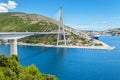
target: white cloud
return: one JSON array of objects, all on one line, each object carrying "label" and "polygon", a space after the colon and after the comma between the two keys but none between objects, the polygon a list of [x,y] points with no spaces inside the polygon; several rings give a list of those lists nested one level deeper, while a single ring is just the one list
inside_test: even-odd
[{"label": "white cloud", "polygon": [[79,25],[75,27],[78,28],[80,30],[93,30],[97,27],[93,25]]},{"label": "white cloud", "polygon": [[111,28],[111,26],[107,26],[107,24],[104,28],[104,25],[91,24],[89,25],[73,25],[69,26],[79,30],[88,30],[99,31],[109,29]]},{"label": "white cloud", "polygon": [[8,9],[12,9],[16,8],[17,4],[16,2],[12,1],[8,1],[7,7]]},{"label": "white cloud", "polygon": [[94,25],[69,25],[69,26],[79,30],[91,30],[97,27]]},{"label": "white cloud", "polygon": [[0,3],[0,6],[7,7],[7,4],[3,3]]},{"label": "white cloud", "polygon": [[8,9],[0,5],[0,13],[4,12],[8,12]]},{"label": "white cloud", "polygon": [[8,12],[8,10],[15,9],[17,5],[17,3],[15,1],[9,0],[8,3],[2,3],[1,1],[0,6],[0,13],[4,12]]}]

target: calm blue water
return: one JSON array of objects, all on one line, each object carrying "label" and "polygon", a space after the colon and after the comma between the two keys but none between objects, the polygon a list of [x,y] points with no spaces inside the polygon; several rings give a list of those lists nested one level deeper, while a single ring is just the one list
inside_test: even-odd
[{"label": "calm blue water", "polygon": [[[100,37],[100,41],[101,40],[107,43],[112,46],[116,46],[116,49],[114,50],[109,51],[105,50],[97,50],[79,49],[69,49],[59,48],[61,49],[55,48],[51,48],[37,47],[19,46],[18,49],[20,59],[20,63],[25,66],[32,65],[30,64],[35,64],[40,70],[41,72],[55,75],[61,80],[120,80],[120,37]],[[1,45],[0,46],[0,53],[6,53],[8,56],[9,54],[9,46]]]}]

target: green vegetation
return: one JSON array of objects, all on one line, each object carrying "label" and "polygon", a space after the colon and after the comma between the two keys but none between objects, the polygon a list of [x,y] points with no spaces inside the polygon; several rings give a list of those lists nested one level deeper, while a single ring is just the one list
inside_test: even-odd
[{"label": "green vegetation", "polygon": [[[34,14],[30,14],[15,12],[9,12],[7,13],[0,13],[0,32],[27,32],[25,31],[32,32],[46,32],[57,31],[58,29],[58,22],[56,20],[40,15]],[[48,35],[36,35],[28,37],[26,37],[22,39],[18,40],[21,42],[28,43],[45,44],[50,44],[55,45],[57,40],[57,33],[56,35],[54,34],[50,34]],[[77,43],[79,42],[77,41],[83,41],[81,42],[84,46],[84,44],[88,44],[90,42],[85,38],[81,38],[80,36],[73,34],[75,33],[70,33],[68,37],[69,39],[68,43],[75,45]]]},{"label": "green vegetation", "polygon": [[[38,32],[42,31],[43,33],[43,31],[47,32],[56,31],[58,28],[57,23],[58,22],[54,20],[44,16],[33,14],[18,13],[12,12],[8,12],[10,13],[0,13],[0,32],[27,32],[25,31],[32,32],[36,32],[40,31]],[[51,44],[56,44],[57,35],[34,35],[36,36],[32,36],[24,38],[18,41],[29,43],[36,43]]]},{"label": "green vegetation", "polygon": [[102,46],[104,45],[100,43],[96,43],[95,46]]},{"label": "green vegetation", "polygon": [[87,39],[83,37],[81,37],[73,33],[72,34],[71,32],[70,37],[72,40],[73,45],[81,45],[90,44],[90,40]]},{"label": "green vegetation", "polygon": [[57,35],[36,35],[28,37],[27,37],[23,39],[18,40],[25,43],[35,43],[36,44],[38,43],[41,44],[39,43],[44,44],[50,44],[55,45],[57,40]]},{"label": "green vegetation", "polygon": [[35,65],[27,66],[29,67],[24,67],[20,65],[18,56],[14,55],[13,55],[9,57],[4,55],[0,55],[0,80],[59,80],[57,78],[52,75],[49,75],[43,74],[40,72],[39,71],[36,67]]},{"label": "green vegetation", "polygon": [[[3,32],[16,32],[14,31],[19,32],[23,32],[27,31],[31,32],[44,31],[49,31],[56,30],[57,28],[57,24],[52,22],[52,19],[50,19],[46,17],[38,15],[32,14],[18,13],[0,13],[0,31]],[[38,18],[39,17],[41,18]]]}]

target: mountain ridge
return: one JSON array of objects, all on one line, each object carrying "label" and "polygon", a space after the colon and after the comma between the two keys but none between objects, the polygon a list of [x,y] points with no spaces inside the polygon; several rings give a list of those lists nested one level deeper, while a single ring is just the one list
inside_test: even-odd
[{"label": "mountain ridge", "polygon": [[[44,30],[46,25],[47,27],[45,28],[51,27],[49,26],[58,27],[58,21],[55,20],[46,16],[34,14],[29,14],[21,12],[9,12],[7,13],[0,13],[0,24],[1,22],[0,27],[0,31],[3,32],[15,32],[13,31],[19,32],[23,32],[27,30],[27,31],[36,31],[38,30],[38,26],[39,28],[40,30],[40,27],[44,26]],[[31,30],[32,26],[36,26],[34,29],[34,30],[33,29]]]},{"label": "mountain ridge", "polygon": [[120,28],[112,28],[114,29],[110,29],[98,32],[101,34],[106,35],[119,36],[120,36]]},{"label": "mountain ridge", "polygon": [[[46,17],[46,16],[34,14],[30,14],[17,12],[11,12],[7,13],[0,13],[0,32],[27,32],[25,31],[30,32],[49,32],[53,31],[52,32],[56,31],[57,33],[58,29],[59,23],[58,21],[51,18]],[[64,25],[65,29],[65,31],[69,33],[69,35],[67,35],[68,40],[68,44],[73,45],[90,45],[91,41],[88,38],[88,36],[86,32],[78,30],[71,28],[68,26]],[[52,34],[50,35],[34,35],[29,37],[25,37],[25,38],[19,40],[20,42],[29,43],[47,44],[51,44],[56,45],[57,39],[57,34],[52,35]],[[61,37],[62,39],[62,34]]]}]

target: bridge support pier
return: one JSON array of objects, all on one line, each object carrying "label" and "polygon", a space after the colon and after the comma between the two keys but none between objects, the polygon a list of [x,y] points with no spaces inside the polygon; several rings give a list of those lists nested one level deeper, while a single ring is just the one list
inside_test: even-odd
[{"label": "bridge support pier", "polygon": [[17,55],[17,39],[13,39],[11,40],[10,41],[10,55],[14,55],[13,54]]}]

